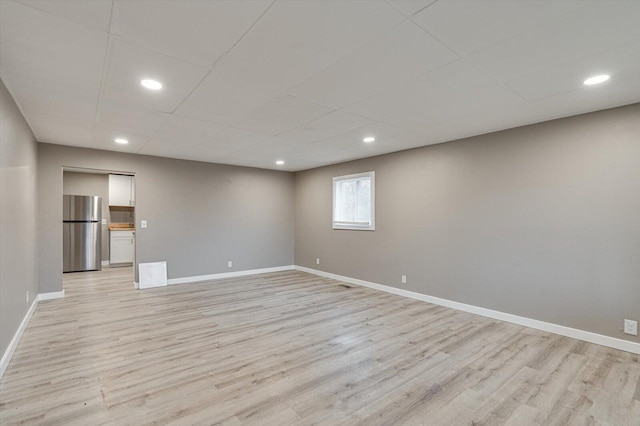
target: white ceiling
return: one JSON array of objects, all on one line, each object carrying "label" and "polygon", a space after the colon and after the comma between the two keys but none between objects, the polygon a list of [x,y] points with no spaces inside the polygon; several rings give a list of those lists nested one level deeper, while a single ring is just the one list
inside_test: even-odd
[{"label": "white ceiling", "polygon": [[[411,148],[640,101],[640,0],[485,1],[481,0],[298,1],[128,0],[0,0],[0,73],[40,142],[45,142],[176,158],[294,171]],[[599,73],[609,73],[612,79],[600,86],[583,86],[583,79]],[[155,78],[165,85],[160,92],[150,92],[139,85],[142,78]],[[125,137],[131,142],[124,146],[113,143],[115,137]],[[375,135],[375,143],[363,144],[363,136]],[[285,166],[275,166],[278,159],[286,160]]]}]

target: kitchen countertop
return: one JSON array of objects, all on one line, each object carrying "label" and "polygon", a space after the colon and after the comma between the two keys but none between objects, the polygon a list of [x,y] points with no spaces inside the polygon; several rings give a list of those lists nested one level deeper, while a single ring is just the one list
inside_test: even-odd
[{"label": "kitchen countertop", "polygon": [[129,224],[115,223],[113,223],[108,225],[108,229],[112,231],[135,231],[135,227]]}]

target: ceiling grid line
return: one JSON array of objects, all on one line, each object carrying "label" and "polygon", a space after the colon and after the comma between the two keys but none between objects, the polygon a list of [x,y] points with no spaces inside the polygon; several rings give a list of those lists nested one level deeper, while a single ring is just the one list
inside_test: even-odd
[{"label": "ceiling grid line", "polygon": [[[251,1],[215,2],[84,0],[0,0],[0,75],[39,142],[227,164],[292,171],[428,145],[640,101],[640,3],[628,1],[594,2],[564,0],[506,2],[495,0],[472,2],[418,0],[350,1]],[[610,80],[597,87],[582,85],[586,77],[611,73]],[[149,92],[140,85],[141,79],[155,79],[164,85],[161,91]],[[118,146],[113,139],[125,136],[131,143]],[[363,136],[375,136],[375,143],[364,144]],[[275,159],[286,160],[285,165],[275,165]]]},{"label": "ceiling grid line", "polygon": [[109,29],[107,37],[107,46],[106,46],[104,59],[101,78],[100,88],[97,101],[96,103],[94,120],[91,139],[93,145],[95,144],[96,132],[96,128],[100,113],[100,107],[103,97],[104,91],[106,84],[108,70],[112,47],[112,43],[111,28],[113,24],[114,10],[114,0],[111,0],[111,10],[108,27]]},{"label": "ceiling grid line", "polygon": [[[90,25],[83,24],[77,21],[63,17],[63,16],[56,15],[46,11],[40,8],[35,7],[29,3],[21,2],[18,0],[0,0],[1,1],[9,1],[20,5],[24,7],[29,8],[40,13],[43,13],[51,16],[68,22],[72,24],[81,25],[87,29],[98,31],[109,35],[109,30],[105,31]],[[113,5],[114,0],[109,0]]]},{"label": "ceiling grid line", "polygon": [[223,58],[227,57],[231,53],[235,47],[239,45],[243,38],[245,38],[247,35],[264,16],[270,9],[277,0],[273,0],[267,8],[255,21],[239,38],[228,50],[218,57],[209,71],[200,81],[189,93],[173,110],[170,114],[174,114],[182,105],[200,86],[213,71],[223,62]]},{"label": "ceiling grid line", "polygon": [[[172,116],[176,115],[176,111],[182,106],[213,72],[217,66],[221,64],[224,57],[231,53],[234,48],[239,45],[243,38],[251,31],[270,9],[277,0],[273,0],[270,4],[251,25],[226,52],[217,58],[213,65],[204,76],[182,100],[169,114],[165,121],[164,119],[163,125]],[[162,129],[162,124],[157,130],[137,151],[139,154]]]},{"label": "ceiling grid line", "polygon": [[268,7],[263,11],[260,15],[238,39],[232,46],[221,55],[217,58],[212,67],[212,69],[215,69],[223,64],[225,59],[231,54],[250,33],[253,29],[264,17],[271,9],[273,7],[277,0],[272,0]]},{"label": "ceiling grid line", "polygon": [[[368,43],[362,45],[358,47],[352,51],[321,69],[314,75],[309,77],[297,84],[287,89],[286,91],[287,95],[299,87],[302,86],[317,75],[322,73],[343,62],[348,60],[350,56],[370,46],[384,38],[392,31],[405,23],[411,19],[406,17],[405,19],[387,30],[387,31],[379,35],[377,38],[373,39]],[[398,13],[402,13],[399,10]]]}]

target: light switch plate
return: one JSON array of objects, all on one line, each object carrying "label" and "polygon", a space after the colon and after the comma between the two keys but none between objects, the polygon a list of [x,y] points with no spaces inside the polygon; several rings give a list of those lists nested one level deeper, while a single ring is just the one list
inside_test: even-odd
[{"label": "light switch plate", "polygon": [[101,219],[101,223],[102,225],[106,225],[107,224],[107,220],[108,219],[105,218]]},{"label": "light switch plate", "polygon": [[624,333],[636,336],[638,335],[638,322],[633,320],[625,319],[624,322]]},{"label": "light switch plate", "polygon": [[147,228],[147,220],[141,220],[141,228]]}]

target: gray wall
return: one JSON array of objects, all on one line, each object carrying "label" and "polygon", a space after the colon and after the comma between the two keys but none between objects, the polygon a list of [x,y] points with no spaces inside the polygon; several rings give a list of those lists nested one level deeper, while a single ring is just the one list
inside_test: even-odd
[{"label": "gray wall", "polygon": [[[134,173],[136,181],[136,259],[138,263],[167,260],[168,278],[176,278],[251,269],[289,265],[293,264],[293,174],[282,172],[129,154],[46,144],[39,144],[38,195],[40,292],[53,292],[62,290],[62,213],[63,167],[96,169]],[[141,219],[148,220],[148,229],[141,229],[139,225]],[[233,268],[227,268],[227,260],[233,260]]]},{"label": "gray wall", "polygon": [[[30,129],[6,88],[0,79],[0,357],[4,354],[9,344],[37,293],[36,208],[37,143]],[[31,296],[26,300],[27,290]]]},{"label": "gray wall", "polygon": [[[640,320],[640,104],[628,106],[412,150],[296,173],[295,264],[465,303],[633,341],[640,339],[622,333],[623,318]],[[376,232],[331,230],[332,177],[371,170],[376,171]],[[407,285],[400,285],[401,273],[409,276]],[[321,265],[315,265],[316,256],[321,258]]]},{"label": "gray wall", "polygon": [[[102,197],[102,218],[106,219],[109,224],[110,220],[108,201],[109,191],[109,179],[108,174],[84,173],[64,171],[63,174],[63,194],[70,195],[90,195]],[[102,225],[101,258],[104,261],[109,260],[109,235],[108,224]]]}]

